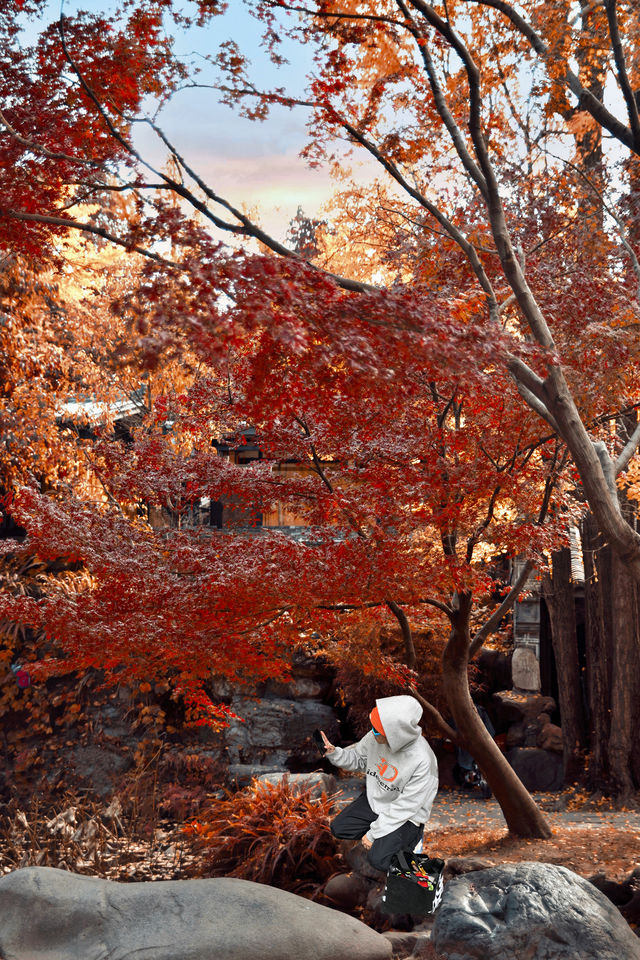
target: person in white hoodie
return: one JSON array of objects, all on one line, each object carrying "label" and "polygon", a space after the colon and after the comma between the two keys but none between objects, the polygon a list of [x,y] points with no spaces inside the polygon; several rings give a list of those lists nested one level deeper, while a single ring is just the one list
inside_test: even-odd
[{"label": "person in white hoodie", "polygon": [[413,850],[422,835],[438,789],[438,769],[435,754],[422,734],[419,722],[423,712],[420,703],[412,696],[401,695],[378,699],[370,715],[372,729],[358,742],[346,748],[333,746],[322,731],[326,757],[336,766],[349,771],[365,771],[367,789],[332,821],[331,828],[334,836],[344,839],[361,839],[371,866],[386,872],[394,854],[401,850]]}]

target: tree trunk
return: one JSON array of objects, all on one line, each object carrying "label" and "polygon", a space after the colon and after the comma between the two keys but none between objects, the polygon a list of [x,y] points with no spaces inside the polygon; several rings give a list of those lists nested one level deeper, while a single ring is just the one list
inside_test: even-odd
[{"label": "tree trunk", "polygon": [[591,756],[588,774],[591,789],[603,792],[610,792],[610,779],[608,744],[610,731],[611,653],[608,639],[611,635],[610,610],[604,601],[601,577],[605,583],[610,584],[611,549],[602,545],[602,539],[593,515],[589,513],[584,519],[582,527],[583,556],[585,573],[585,634],[588,701],[590,718],[589,727],[590,750]]},{"label": "tree trunk", "polygon": [[582,422],[560,367],[551,367],[544,383],[544,397],[547,409],[551,412],[558,425],[560,435],[569,448],[580,477],[588,504],[594,515],[600,530],[636,582],[640,584],[640,536],[621,514],[614,483],[610,486],[593,443]]},{"label": "tree trunk", "polygon": [[397,619],[400,626],[404,645],[404,657],[406,665],[411,669],[414,669],[416,665],[416,655],[411,628],[408,619],[400,606],[392,600],[387,600],[387,606]]},{"label": "tree trunk", "polygon": [[470,593],[459,593],[453,614],[451,633],[443,655],[443,689],[461,739],[482,770],[491,789],[502,810],[510,833],[520,837],[548,839],[551,835],[551,830],[542,813],[489,734],[480,717],[471,698],[468,680],[468,657],[470,641],[469,621],[472,599]]},{"label": "tree trunk", "polygon": [[[584,87],[599,100],[603,100],[607,57],[609,53],[607,16],[601,5],[595,5],[588,0],[580,0],[581,16],[581,42],[578,46],[576,57],[578,62],[580,79]],[[603,133],[601,125],[593,124],[585,128],[579,127],[575,135],[577,162],[595,188],[602,192],[604,179],[603,156]],[[593,249],[602,242],[604,231],[604,209],[600,197],[584,183],[578,209],[578,222],[582,227],[583,234],[582,241],[586,249]],[[579,112],[580,106],[576,105],[573,112]]]},{"label": "tree trunk", "polygon": [[[611,601],[613,630],[612,637],[613,653],[611,695],[611,726],[609,742],[609,760],[613,791],[621,799],[629,798],[639,784],[634,778],[632,769],[640,714],[640,634],[639,627],[640,589],[618,556],[614,554],[612,561]],[[630,519],[631,505],[625,499],[621,504],[623,513]]]},{"label": "tree trunk", "polygon": [[586,746],[587,739],[576,631],[575,602],[575,587],[572,578],[570,549],[566,548],[552,554],[552,577],[546,574],[543,580],[543,594],[550,614],[553,647],[557,670],[564,757],[564,780],[567,785],[579,780],[583,767],[582,753]]},{"label": "tree trunk", "polygon": [[[637,731],[640,720],[640,591],[637,584],[617,555],[606,546],[600,546],[595,536],[593,519],[585,523],[585,574],[587,578],[587,652],[591,706],[592,762],[591,777],[593,785],[623,800],[629,797],[640,784],[640,764]],[[623,503],[623,511],[628,512],[630,505]]]}]

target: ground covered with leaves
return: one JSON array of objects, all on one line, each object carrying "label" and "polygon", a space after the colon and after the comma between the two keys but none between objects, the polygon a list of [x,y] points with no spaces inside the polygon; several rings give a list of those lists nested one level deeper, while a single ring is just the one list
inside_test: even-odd
[{"label": "ground covered with leaves", "polygon": [[[604,798],[595,799],[572,788],[557,794],[548,794],[539,802],[552,829],[552,838],[545,840],[526,840],[510,836],[505,824],[496,824],[495,818],[479,813],[465,814],[466,823],[458,823],[453,827],[441,827],[425,837],[425,843],[433,854],[447,859],[453,857],[480,857],[498,863],[532,860],[562,865],[586,878],[603,871],[610,880],[622,880],[640,864],[640,793],[625,806],[617,806]],[[460,794],[452,791],[447,798],[446,805],[454,809],[460,801]]]},{"label": "ground covered with leaves", "polygon": [[603,871],[609,879],[621,881],[640,864],[640,830],[614,827],[604,823],[600,825],[577,826],[557,826],[553,828],[553,836],[547,840],[526,840],[510,837],[506,828],[478,830],[472,827],[437,833],[438,853],[445,859],[453,857],[481,857],[498,864],[509,862],[536,861],[561,865],[586,878]]},{"label": "ground covered with leaves", "polygon": [[[212,848],[202,844],[202,831],[185,830],[184,823],[161,818],[147,823],[129,818],[116,799],[108,805],[68,797],[53,808],[34,800],[27,806],[13,802],[0,808],[0,874],[28,865],[48,865],[117,880],[175,879],[220,874],[212,862]],[[550,795],[544,806],[564,806],[564,810],[545,811],[554,833],[548,840],[524,840],[510,836],[505,826],[482,814],[467,818],[467,822],[437,828],[425,838],[429,852],[446,859],[476,857],[499,863],[533,860],[563,865],[586,878],[604,872],[609,880],[622,881],[640,864],[640,820],[636,809],[615,809],[603,802],[596,806],[576,796]],[[270,847],[264,826],[277,820],[280,836],[274,838],[276,848],[283,849],[287,824],[283,809],[288,799],[291,807],[291,835],[300,827],[299,816],[315,804],[325,825],[314,823],[319,836],[329,824],[327,799],[296,798],[286,786],[270,791],[262,786],[251,800],[264,816],[262,827],[247,813],[248,793],[237,794],[238,812],[230,808],[231,800],[212,797],[216,814],[225,813],[228,826],[217,834],[226,838],[224,873],[234,872],[229,857],[231,838],[239,859],[246,857],[240,824],[246,824],[247,844],[258,843],[263,853]],[[460,796],[452,791],[445,804],[454,812]],[[262,879],[271,882],[261,857]],[[341,859],[338,853],[332,865],[340,869]],[[306,895],[319,895],[307,884]],[[294,860],[298,853],[294,844],[290,849]],[[571,822],[567,822],[566,810],[571,808]],[[305,849],[308,855],[310,837],[306,837]],[[290,863],[292,875],[296,875],[296,864]],[[580,819],[580,803],[584,812],[584,823]],[[281,810],[278,817],[273,817],[274,809]],[[281,874],[276,885],[283,885]]]}]

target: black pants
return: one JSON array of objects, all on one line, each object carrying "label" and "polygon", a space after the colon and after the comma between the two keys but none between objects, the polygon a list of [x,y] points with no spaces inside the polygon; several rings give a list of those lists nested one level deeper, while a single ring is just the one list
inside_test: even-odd
[{"label": "black pants", "polygon": [[[415,847],[423,832],[425,826],[407,822],[387,835],[374,840],[372,846],[367,852],[368,861],[376,869],[386,872],[394,854],[403,849],[411,850]],[[371,808],[366,797],[366,793],[362,793],[331,822],[331,829],[334,836],[343,839],[361,839],[368,830],[372,822],[377,819],[377,815]]]}]

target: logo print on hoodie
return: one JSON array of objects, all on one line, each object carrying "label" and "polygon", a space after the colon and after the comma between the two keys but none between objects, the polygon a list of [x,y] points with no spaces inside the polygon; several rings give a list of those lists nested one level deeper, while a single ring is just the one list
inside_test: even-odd
[{"label": "logo print on hoodie", "polygon": [[[393,782],[398,775],[398,769],[393,765],[388,764],[385,758],[381,757],[380,763],[376,765],[382,780],[389,782]],[[385,776],[385,774],[390,768],[393,772],[391,776]]]}]

